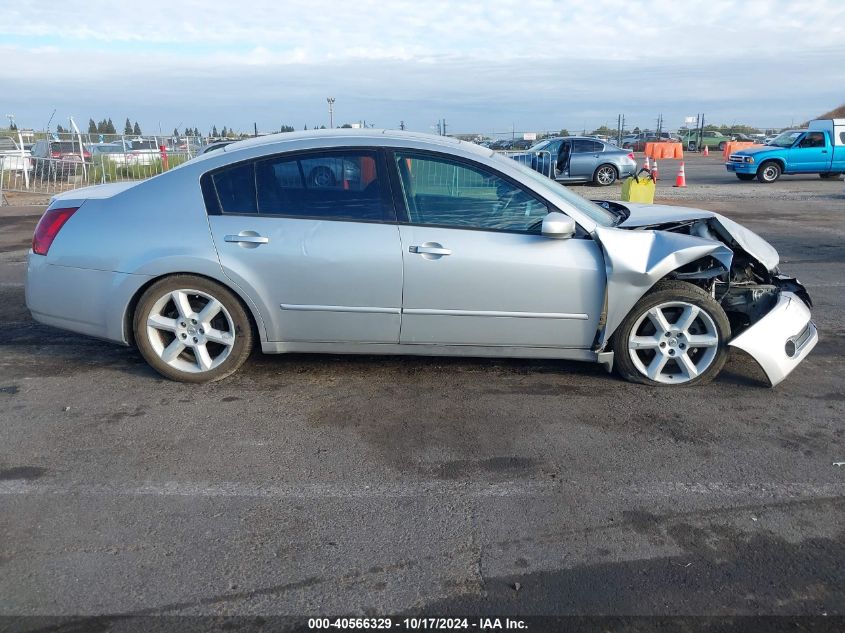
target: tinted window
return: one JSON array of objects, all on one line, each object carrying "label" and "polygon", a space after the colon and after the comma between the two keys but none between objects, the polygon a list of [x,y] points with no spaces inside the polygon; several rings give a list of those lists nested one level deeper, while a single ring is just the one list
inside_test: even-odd
[{"label": "tinted window", "polygon": [[594,141],[580,139],[576,139],[574,142],[573,153],[594,153],[602,151],[603,147],[601,143]]},{"label": "tinted window", "polygon": [[77,142],[61,141],[63,142],[55,142],[51,143],[51,151],[56,152],[65,153],[63,154],[72,153],[80,153],[80,147],[78,142]]},{"label": "tinted window", "polygon": [[222,211],[226,213],[257,213],[255,178],[255,163],[244,163],[213,174],[212,179]]},{"label": "tinted window", "polygon": [[[385,220],[385,205],[382,194],[375,153],[366,151],[336,153],[311,154],[290,158],[275,158],[238,165],[213,173],[212,180],[222,212],[279,215],[291,217],[357,220]],[[216,205],[207,202],[209,210],[215,209]]]},{"label": "tinted window", "polygon": [[396,153],[395,160],[399,173],[405,205],[410,223],[467,228],[519,231],[533,230],[539,233],[541,220],[549,211],[544,203],[522,189],[482,167],[454,161],[444,158],[408,153]]},{"label": "tinted window", "polygon": [[357,220],[381,220],[385,218],[385,206],[382,196],[375,152],[356,151],[352,152],[315,154],[289,159],[275,159],[258,162],[256,168],[259,213],[289,216]]}]

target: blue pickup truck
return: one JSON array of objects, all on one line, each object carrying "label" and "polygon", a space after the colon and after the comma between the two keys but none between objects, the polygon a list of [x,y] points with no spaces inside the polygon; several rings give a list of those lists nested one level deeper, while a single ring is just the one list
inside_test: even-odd
[{"label": "blue pickup truck", "polygon": [[845,171],[845,119],[812,120],[806,130],[792,130],[784,132],[763,147],[750,147],[731,154],[726,164],[727,171],[735,173],[740,180],[752,180],[756,177],[762,183],[773,183],[783,174],[807,174],[818,173],[822,179],[837,178]]}]

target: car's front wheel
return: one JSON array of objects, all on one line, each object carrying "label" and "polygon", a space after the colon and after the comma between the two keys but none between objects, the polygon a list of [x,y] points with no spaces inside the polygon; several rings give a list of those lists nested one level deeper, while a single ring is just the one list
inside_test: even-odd
[{"label": "car's front wheel", "polygon": [[659,283],[639,301],[623,321],[614,336],[614,361],[619,374],[630,381],[653,385],[688,385],[708,382],[718,374],[725,362],[727,353],[726,345],[730,335],[730,325],[724,310],[701,288],[686,282],[667,280]]},{"label": "car's front wheel", "polygon": [[758,170],[756,176],[759,181],[768,184],[775,182],[781,176],[781,169],[779,164],[773,161],[769,161],[762,164]]},{"label": "car's front wheel", "polygon": [[608,186],[614,183],[618,176],[616,168],[612,165],[605,164],[597,168],[593,177],[593,182],[599,186]]},{"label": "car's front wheel", "polygon": [[143,293],[136,307],[133,323],[136,344],[143,357],[157,371],[166,377],[179,381],[197,383],[219,380],[235,372],[246,360],[252,350],[253,334],[250,318],[239,300],[230,290],[208,279],[191,275],[176,275],[156,282]]}]

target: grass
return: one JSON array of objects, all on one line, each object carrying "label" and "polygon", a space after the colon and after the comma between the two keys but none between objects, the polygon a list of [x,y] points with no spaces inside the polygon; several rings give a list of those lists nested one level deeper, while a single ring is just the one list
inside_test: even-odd
[{"label": "grass", "polygon": [[119,164],[108,158],[98,159],[91,168],[91,173],[89,179],[90,183],[101,183],[116,182],[126,180],[138,180],[148,178],[173,168],[190,159],[184,155],[168,156],[167,169],[164,168],[163,159],[157,157],[149,163],[141,164],[142,163]]}]

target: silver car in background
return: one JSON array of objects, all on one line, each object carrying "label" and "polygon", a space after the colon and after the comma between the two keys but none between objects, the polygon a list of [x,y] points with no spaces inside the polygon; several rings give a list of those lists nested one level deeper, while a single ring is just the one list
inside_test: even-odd
[{"label": "silver car in background", "polygon": [[537,143],[524,152],[508,154],[511,158],[561,183],[590,183],[600,186],[609,186],[619,179],[634,175],[637,168],[633,153],[629,150],[624,150],[610,143],[599,140],[593,137],[570,136],[545,139]]},{"label": "silver car in background", "polygon": [[488,149],[444,137],[374,130],[333,130],[275,135],[237,142],[140,183],[113,183],[56,195],[36,228],[27,268],[26,302],[36,321],[135,347],[155,370],[172,379],[198,383],[223,378],[239,368],[257,342],[265,353],[306,352],[552,358],[599,362],[630,380],[657,385],[705,383],[719,373],[730,345],[743,349],[759,362],[772,384],[778,383],[804,359],[818,340],[805,287],[778,271],[778,253],[760,237],[719,214],[687,208],[588,201],[533,170]]}]

